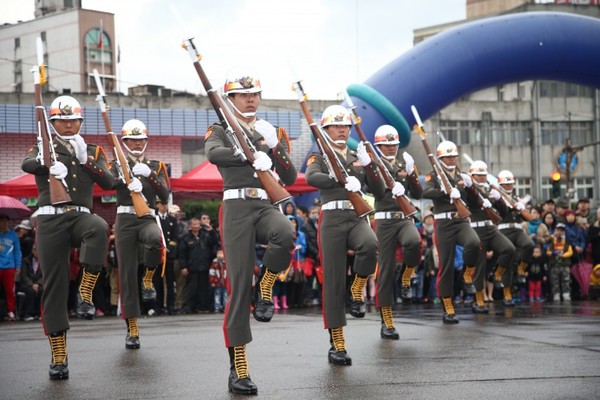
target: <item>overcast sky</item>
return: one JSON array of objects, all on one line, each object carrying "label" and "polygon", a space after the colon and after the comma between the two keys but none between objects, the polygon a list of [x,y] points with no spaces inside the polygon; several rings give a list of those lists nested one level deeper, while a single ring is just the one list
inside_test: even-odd
[{"label": "overcast sky", "polygon": [[[202,65],[214,87],[221,87],[228,70],[237,65],[249,66],[256,71],[261,81],[264,98],[291,99],[296,98],[290,87],[293,80],[302,79],[309,99],[334,99],[350,84],[364,81],[385,65],[412,48],[413,29],[465,19],[465,0],[177,0],[83,0],[83,8],[115,13],[117,43],[121,50],[121,62],[118,68],[120,91],[126,92],[128,87],[143,84],[155,84],[199,94],[202,88],[188,55],[180,46],[184,37],[194,37],[196,46],[203,57]],[[2,0],[1,24],[33,19],[34,0]]]}]

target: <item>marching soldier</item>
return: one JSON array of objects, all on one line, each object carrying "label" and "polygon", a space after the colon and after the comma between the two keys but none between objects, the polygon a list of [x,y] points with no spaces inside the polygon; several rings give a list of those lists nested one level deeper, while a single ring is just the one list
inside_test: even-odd
[{"label": "marching soldier", "polygon": [[[116,251],[119,264],[119,281],[122,315],[127,325],[125,344],[126,349],[140,349],[139,331],[137,321],[141,314],[139,297],[138,268],[140,264],[144,264],[144,275],[142,281],[142,300],[149,303],[156,300],[156,291],[153,285],[153,277],[157,268],[161,263],[163,255],[162,234],[155,218],[154,210],[156,198],[166,202],[169,195],[169,182],[165,165],[162,161],[150,160],[144,156],[148,141],[147,129],[144,123],[133,118],[123,124],[121,140],[128,153],[127,160],[129,168],[134,176],[128,186],[119,177],[119,166],[115,163],[110,167],[115,180],[114,188],[117,192],[117,214],[115,228]],[[149,216],[137,217],[130,192],[143,193],[151,212]],[[141,243],[143,247],[143,260],[138,260],[138,247]]]},{"label": "marching soldier", "polygon": [[[496,271],[502,270],[508,265],[512,265],[515,252],[515,247],[498,229],[487,214],[486,209],[493,207],[505,211],[506,205],[497,190],[489,188],[487,181],[488,170],[485,162],[478,160],[472,163],[469,171],[470,175],[462,174],[466,187],[474,187],[475,191],[471,191],[471,195],[468,200],[468,205],[471,212],[471,223],[481,242],[481,250],[473,281],[476,291],[476,300],[472,306],[472,313],[486,314],[490,311],[485,305],[483,292],[485,283],[486,257],[486,252],[492,250],[498,266]],[[494,282],[497,287],[502,287],[501,277],[495,277]],[[481,193],[484,198],[481,206],[477,192]]]},{"label": "marching soldier", "polygon": [[414,160],[407,152],[403,153],[404,164],[397,159],[399,144],[399,136],[396,129],[389,125],[383,125],[376,130],[374,137],[374,143],[382,158],[384,164],[396,181],[392,190],[386,190],[383,195],[375,198],[375,206],[376,234],[380,248],[378,260],[376,305],[380,310],[382,320],[381,329],[381,338],[399,340],[399,335],[394,326],[392,314],[392,307],[394,303],[393,288],[396,263],[396,250],[398,243],[403,247],[403,266],[401,296],[409,299],[411,294],[410,280],[421,257],[421,237],[411,217],[403,214],[395,200],[395,196],[402,196],[407,192],[415,199],[421,198],[423,191],[414,164]]},{"label": "marching soldier", "polygon": [[366,183],[375,196],[382,196],[385,189],[383,180],[362,143],[359,146],[356,152],[348,149],[346,144],[352,123],[350,113],[343,106],[333,105],[324,110],[321,120],[321,124],[334,150],[349,175],[345,188],[333,179],[322,155],[318,154],[311,155],[307,162],[306,177],[308,183],[320,189],[322,205],[318,228],[319,247],[324,268],[323,301],[323,314],[325,328],[329,330],[331,346],[327,357],[330,363],[341,365],[351,365],[352,361],[347,353],[343,330],[346,323],[345,307],[346,303],[346,260],[347,248],[355,251],[355,259],[353,269],[355,274],[351,288],[351,305],[350,314],[357,318],[364,318],[366,309],[362,292],[368,278],[374,272],[377,259],[377,239],[366,218],[358,217],[348,199],[347,191],[359,192]]},{"label": "marching soldier", "polygon": [[464,251],[463,255],[464,265],[464,289],[469,294],[475,294],[475,288],[473,284],[473,275],[479,258],[480,246],[479,238],[471,226],[468,218],[462,218],[458,215],[456,207],[452,201],[459,198],[465,200],[469,197],[462,177],[456,170],[458,154],[457,146],[450,141],[442,141],[435,151],[443,170],[452,186],[450,193],[444,191],[434,171],[427,175],[424,187],[423,197],[433,199],[433,205],[435,224],[434,241],[439,257],[439,271],[436,284],[444,306],[443,322],[447,324],[456,324],[460,322],[455,314],[453,303],[454,261],[456,245],[461,245]]},{"label": "marching soldier", "polygon": [[[37,250],[44,277],[43,310],[42,319],[45,333],[49,338],[52,356],[49,372],[50,379],[67,379],[69,375],[66,345],[66,332],[69,328],[67,308],[69,288],[69,255],[72,247],[79,247],[82,276],[78,292],[77,316],[84,319],[93,319],[95,308],[92,302],[92,293],[101,270],[107,260],[108,238],[108,224],[100,217],[91,213],[94,183],[98,183],[103,189],[110,189],[114,181],[108,169],[105,153],[100,146],[89,144],[79,135],[83,121],[82,108],[77,100],[69,96],[59,96],[50,105],[50,122],[56,134],[53,143],[58,162],[48,169],[38,161],[38,152],[43,151],[36,145],[31,148],[22,163],[22,168],[25,172],[34,174],[39,192],[37,218]],[[69,205],[53,206],[50,201],[49,174],[66,183],[72,201]]]},{"label": "marching soldier", "polygon": [[[256,117],[256,112],[260,104],[261,84],[255,73],[242,67],[229,72],[224,87],[224,92],[242,129],[256,148],[254,165],[250,165],[237,155],[222,126],[218,124],[212,125],[205,134],[206,152],[208,160],[217,166],[224,182],[224,194],[220,214],[221,238],[227,264],[230,293],[224,315],[224,336],[230,359],[229,392],[243,394],[255,394],[259,391],[249,376],[246,354],[246,344],[252,341],[248,312],[252,298],[254,303],[253,316],[259,322],[269,322],[274,314],[274,304],[272,298],[272,289],[278,274],[289,266],[294,245],[292,226],[279,209],[271,204],[254,171],[269,171],[274,167],[282,182],[288,185],[295,183],[297,172],[289,156],[290,144],[286,131]],[[267,243],[263,262],[262,272],[252,297],[252,283],[256,256],[255,243]]]},{"label": "marching soldier", "polygon": [[[526,234],[521,225],[524,220],[519,212],[524,211],[528,198],[520,199],[513,194],[514,182],[514,177],[511,171],[503,170],[498,173],[498,182],[501,188],[515,200],[515,208],[505,207],[501,212],[502,219],[498,226],[499,231],[510,240],[513,245],[519,250],[519,256],[518,275],[524,279],[527,266],[531,260],[534,246],[533,242]],[[503,287],[503,304],[508,307],[514,307],[511,290],[513,271],[513,263],[509,265],[501,265],[496,269],[495,276],[496,280],[502,279]]]}]

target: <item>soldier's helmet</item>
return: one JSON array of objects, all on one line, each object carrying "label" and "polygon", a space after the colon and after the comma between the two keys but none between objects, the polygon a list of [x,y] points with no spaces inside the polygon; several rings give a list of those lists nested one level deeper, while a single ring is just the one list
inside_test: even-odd
[{"label": "soldier's helmet", "polygon": [[471,175],[486,175],[488,174],[487,165],[486,163],[480,160],[475,160],[471,165],[469,171]]},{"label": "soldier's helmet", "polygon": [[261,84],[257,74],[254,71],[247,67],[235,67],[228,72],[224,86],[224,92],[226,95],[236,93],[260,93],[262,90]]},{"label": "soldier's helmet", "polygon": [[83,120],[82,108],[79,102],[74,98],[70,96],[63,95],[58,97],[51,103],[50,110],[50,120],[62,119],[65,120],[71,120],[78,119]]},{"label": "soldier's helmet", "polygon": [[147,132],[147,128],[145,124],[141,121],[136,119],[132,119],[127,121],[126,121],[122,128],[121,134],[123,139],[148,139]]},{"label": "soldier's helmet", "polygon": [[498,183],[501,184],[514,184],[515,180],[514,179],[514,175],[508,170],[503,170],[499,172],[498,177]]},{"label": "soldier's helmet", "polygon": [[439,158],[443,157],[458,156],[458,152],[457,147],[452,141],[445,140],[440,143],[437,147],[436,152],[437,157]]},{"label": "soldier's helmet", "polygon": [[323,113],[321,119],[320,123],[323,129],[324,128],[330,125],[344,125],[351,126],[353,121],[349,112],[345,107],[338,105],[333,105],[326,108]]},{"label": "soldier's helmet", "polygon": [[389,125],[381,125],[376,131],[374,135],[374,145],[397,145],[400,143],[399,139],[399,135],[397,131],[393,126]]}]

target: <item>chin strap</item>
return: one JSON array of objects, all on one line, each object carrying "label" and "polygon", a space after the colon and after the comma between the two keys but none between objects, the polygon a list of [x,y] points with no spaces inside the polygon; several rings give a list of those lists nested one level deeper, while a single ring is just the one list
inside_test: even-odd
[{"label": "chin strap", "polygon": [[255,116],[256,114],[256,112],[247,112],[245,113],[240,111],[229,98],[228,96],[227,99],[227,100],[232,107],[233,107],[235,111],[241,115],[246,118],[251,118]]}]

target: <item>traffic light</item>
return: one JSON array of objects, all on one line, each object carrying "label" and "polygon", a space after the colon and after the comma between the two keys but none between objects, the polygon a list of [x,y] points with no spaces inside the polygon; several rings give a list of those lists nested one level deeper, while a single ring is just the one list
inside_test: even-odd
[{"label": "traffic light", "polygon": [[550,193],[552,198],[560,198],[561,196],[561,189],[560,185],[561,175],[559,171],[553,171],[551,175],[551,193]]}]

